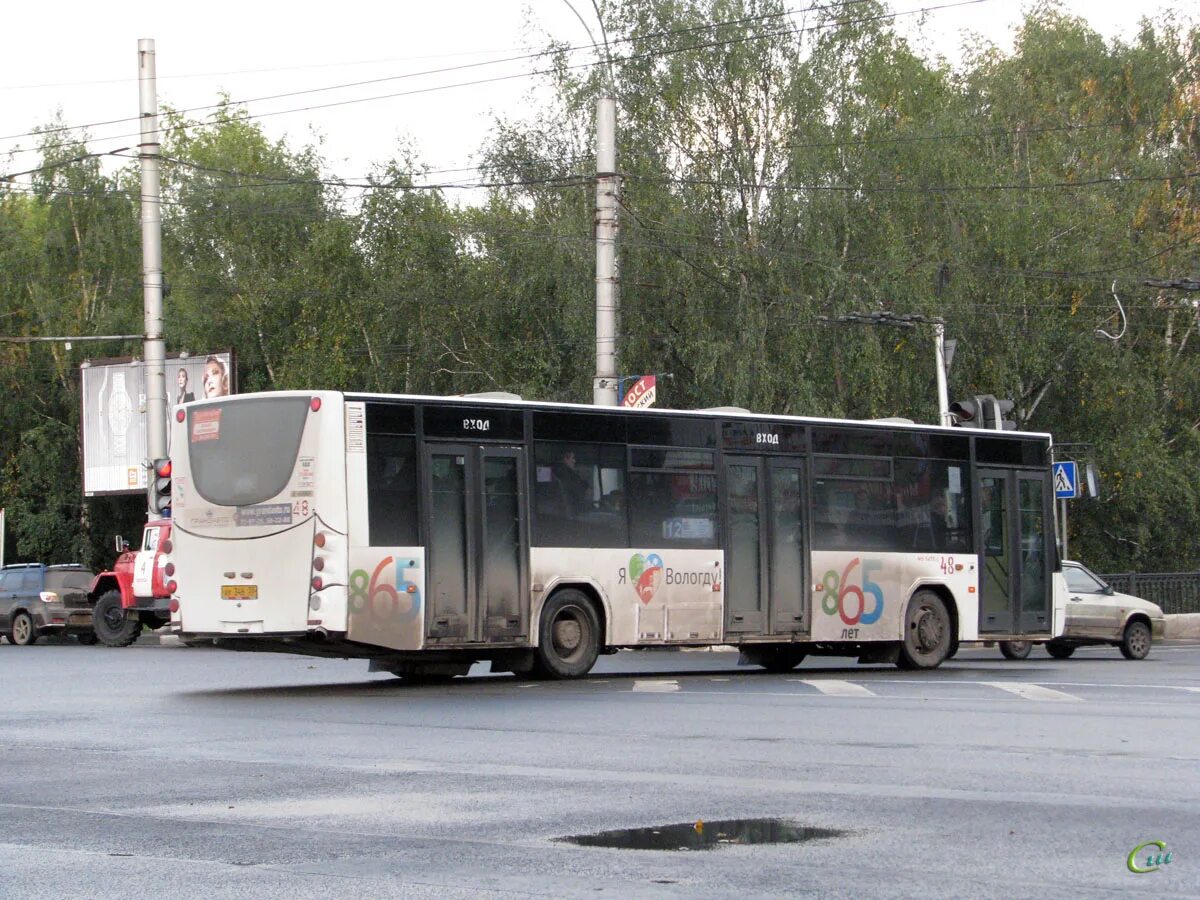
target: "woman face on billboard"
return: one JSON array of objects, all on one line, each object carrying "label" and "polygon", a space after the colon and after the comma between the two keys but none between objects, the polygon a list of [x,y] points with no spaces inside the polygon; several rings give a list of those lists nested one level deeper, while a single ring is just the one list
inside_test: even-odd
[{"label": "woman face on billboard", "polygon": [[215,357],[209,356],[205,364],[203,383],[203,395],[207,399],[223,396],[229,394],[227,374],[223,362]]}]

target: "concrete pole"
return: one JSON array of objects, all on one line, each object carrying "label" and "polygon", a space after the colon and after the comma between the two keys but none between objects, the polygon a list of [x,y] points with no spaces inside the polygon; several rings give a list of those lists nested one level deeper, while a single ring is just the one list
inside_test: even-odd
[{"label": "concrete pole", "polygon": [[619,276],[617,254],[619,177],[616,172],[616,103],[612,96],[602,96],[597,103],[596,128],[596,210],[595,219],[596,241],[596,329],[595,336],[596,370],[593,387],[593,403],[599,406],[619,406],[616,360],[616,343],[619,297]]},{"label": "concrete pole", "polygon": [[938,401],[939,424],[949,427],[954,424],[949,411],[945,348],[945,326],[940,323],[934,324],[935,332],[936,378]]},{"label": "concrete pole", "polygon": [[166,434],[167,418],[165,371],[165,346],[163,334],[163,284],[159,161],[160,148],[156,88],[155,44],[153,39],[139,39],[138,46],[139,103],[141,120],[141,140],[139,146],[141,177],[140,217],[142,234],[144,318],[143,352],[145,367],[147,452],[149,457],[147,464],[148,478],[154,479],[150,468],[154,460],[167,456]]}]

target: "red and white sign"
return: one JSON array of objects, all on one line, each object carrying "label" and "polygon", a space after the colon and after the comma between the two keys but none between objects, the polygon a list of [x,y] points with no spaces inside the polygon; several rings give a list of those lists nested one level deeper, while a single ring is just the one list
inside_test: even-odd
[{"label": "red and white sign", "polygon": [[630,388],[624,397],[623,404],[626,408],[646,408],[654,405],[656,401],[656,375],[647,375],[638,379]]},{"label": "red and white sign", "polygon": [[192,412],[191,423],[191,443],[219,439],[221,408],[214,409],[197,409]]}]

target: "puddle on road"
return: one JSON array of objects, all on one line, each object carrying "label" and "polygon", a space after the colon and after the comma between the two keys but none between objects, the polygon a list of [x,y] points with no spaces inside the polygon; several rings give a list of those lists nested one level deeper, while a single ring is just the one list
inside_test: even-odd
[{"label": "puddle on road", "polygon": [[739,845],[781,843],[798,843],[840,837],[847,832],[832,829],[802,826],[788,820],[773,818],[758,818],[687,823],[614,830],[565,837],[558,840],[584,846],[639,850],[704,850],[723,845]]}]

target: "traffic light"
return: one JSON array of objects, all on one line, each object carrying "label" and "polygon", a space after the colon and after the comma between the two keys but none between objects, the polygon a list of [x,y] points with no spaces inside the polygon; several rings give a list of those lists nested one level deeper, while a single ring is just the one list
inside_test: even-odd
[{"label": "traffic light", "polygon": [[989,402],[996,399],[990,395],[980,395],[951,403],[948,410],[952,417],[954,426],[987,427],[984,422]]},{"label": "traffic light", "polygon": [[164,518],[169,518],[171,514],[171,484],[172,466],[170,458],[163,458],[154,461],[149,488],[149,505],[150,511]]},{"label": "traffic light", "polygon": [[955,426],[965,426],[995,430],[1016,430],[1016,423],[1005,417],[1014,410],[1014,401],[1006,399],[998,399],[994,396],[985,394],[954,402],[948,407]]},{"label": "traffic light", "polygon": [[1015,421],[1006,418],[1013,410],[1015,405],[1013,400],[1005,399],[998,399],[991,397],[991,410],[988,416],[987,427],[993,428],[997,430],[1016,430],[1017,426]]}]

